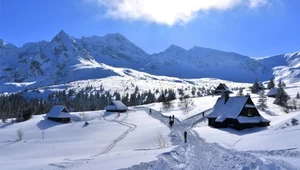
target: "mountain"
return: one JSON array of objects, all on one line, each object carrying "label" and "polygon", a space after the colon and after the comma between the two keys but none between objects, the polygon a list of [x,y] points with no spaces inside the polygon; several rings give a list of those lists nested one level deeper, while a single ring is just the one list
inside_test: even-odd
[{"label": "mountain", "polygon": [[300,77],[300,52],[296,52],[294,53],[284,54],[258,59],[259,62],[263,64],[268,68],[273,70],[273,74],[277,79],[281,79],[287,81],[296,82],[294,81],[299,81]]},{"label": "mountain", "polygon": [[300,76],[299,63],[300,53],[287,54],[279,55],[257,59],[252,58],[235,53],[222,51],[194,46],[192,49],[187,50],[173,44],[163,52],[150,55],[120,34],[108,34],[102,37],[97,36],[77,38],[70,36],[62,30],[49,42],[43,41],[32,43],[26,43],[21,47],[17,47],[12,44],[6,44],[0,38],[0,83],[17,82],[23,83],[28,82],[35,82],[36,86],[55,84],[87,79],[108,77],[113,75],[122,76],[123,72],[115,68],[128,68],[144,72],[155,75],[159,75],[182,78],[200,78],[207,77],[216,78],[240,82],[253,82],[257,78],[260,80],[268,80],[274,76],[281,78],[296,79]]},{"label": "mountain", "polygon": [[118,74],[113,71],[106,68],[104,64],[97,63],[87,50],[83,48],[81,42],[68,35],[64,31],[60,31],[50,42],[43,41],[35,43],[26,43],[20,49],[12,45],[4,45],[0,50],[0,67],[1,72],[0,81],[5,82],[18,82],[39,81],[41,85],[47,85],[83,79],[105,77]]},{"label": "mountain", "polygon": [[221,51],[207,48],[198,47],[196,46],[191,49],[187,50],[177,46],[172,45],[164,51],[160,53],[152,55],[156,62],[152,63],[153,70],[148,71],[153,74],[165,75],[177,77],[192,78],[206,77],[217,78],[240,82],[254,82],[257,76],[260,79],[266,80],[272,77],[272,73],[270,69],[258,61],[249,57],[241,55],[236,53],[226,52]]}]

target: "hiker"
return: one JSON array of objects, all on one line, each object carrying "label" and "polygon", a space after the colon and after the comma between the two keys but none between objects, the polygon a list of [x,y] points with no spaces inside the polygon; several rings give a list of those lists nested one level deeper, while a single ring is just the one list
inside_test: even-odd
[{"label": "hiker", "polygon": [[173,121],[172,120],[171,114],[169,117],[169,122]]},{"label": "hiker", "polygon": [[171,129],[174,123],[174,121],[172,120],[169,122]]},{"label": "hiker", "polygon": [[184,135],[185,144],[187,141],[187,132],[185,130]]},{"label": "hiker", "polygon": [[174,116],[173,114],[172,119],[174,122]]},{"label": "hiker", "polygon": [[152,112],[151,108],[149,111],[149,114],[153,113]]},{"label": "hiker", "polygon": [[202,112],[202,116],[204,117],[204,112]]}]

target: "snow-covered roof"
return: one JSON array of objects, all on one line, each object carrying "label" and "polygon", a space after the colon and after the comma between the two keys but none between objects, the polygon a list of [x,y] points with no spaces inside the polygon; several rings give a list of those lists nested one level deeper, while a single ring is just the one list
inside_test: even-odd
[{"label": "snow-covered roof", "polygon": [[278,88],[271,88],[269,92],[268,91],[267,96],[272,96],[277,94],[278,90]]},{"label": "snow-covered roof", "polygon": [[224,103],[224,99],[221,101],[223,101],[223,105],[221,107],[217,108],[216,107],[216,112],[217,110],[219,116],[217,117],[216,122],[222,122],[227,118],[237,118],[237,117],[243,108],[248,99],[248,96],[235,96],[237,97],[232,97],[228,99],[228,100],[225,105]]},{"label": "snow-covered roof", "polygon": [[58,106],[54,106],[50,111],[50,112],[47,113],[46,117],[61,118],[69,118],[73,116],[69,113],[69,112],[65,106],[61,105],[56,105]]},{"label": "snow-covered roof", "polygon": [[106,110],[127,110],[128,109],[121,101],[117,100],[113,101],[109,104],[109,105],[104,108]]},{"label": "snow-covered roof", "polygon": [[233,97],[230,97],[226,103],[225,104],[225,99],[221,97],[219,98],[218,99],[211,112],[207,117],[210,118],[216,118],[215,122],[222,122],[227,118],[229,118],[238,119],[240,123],[245,123],[249,122],[253,123],[260,122],[269,122],[269,121],[260,116],[250,117],[239,116],[240,113],[244,107],[250,108],[254,108],[256,107],[252,104],[246,104],[248,99],[251,96],[237,96]]},{"label": "snow-covered roof", "polygon": [[225,98],[219,98],[213,108],[211,114],[206,117],[210,118],[217,118],[216,121],[218,120],[221,121],[225,120],[227,118],[236,118],[240,112],[247,101],[247,100],[249,96],[237,96],[233,97],[230,97],[226,103],[226,105],[224,99]]},{"label": "snow-covered roof", "polygon": [[264,118],[260,116],[248,117],[242,116],[238,116],[237,119],[239,122],[240,123],[256,123],[265,122],[269,122],[271,121],[267,120]]}]

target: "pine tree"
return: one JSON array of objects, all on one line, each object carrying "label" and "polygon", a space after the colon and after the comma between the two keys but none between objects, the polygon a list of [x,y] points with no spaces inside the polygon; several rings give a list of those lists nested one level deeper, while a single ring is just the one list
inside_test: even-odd
[{"label": "pine tree", "polygon": [[257,81],[256,81],[251,88],[251,92],[253,93],[257,93],[259,90],[259,85]]},{"label": "pine tree", "polygon": [[275,104],[279,105],[283,107],[287,106],[287,102],[290,98],[288,94],[284,91],[283,87],[280,85],[280,88],[279,86],[276,96],[276,100],[275,98],[274,104]]},{"label": "pine tree", "polygon": [[267,83],[267,88],[270,89],[275,87],[274,78],[271,78],[268,84]]},{"label": "pine tree", "polygon": [[280,88],[283,87],[282,80],[279,80],[278,85],[276,85]]},{"label": "pine tree", "polygon": [[260,93],[259,97],[258,102],[257,108],[262,110],[263,111],[268,108],[267,103],[267,97],[265,93],[265,92],[264,88]]},{"label": "pine tree", "polygon": [[238,92],[237,95],[238,96],[244,96],[243,91],[242,87],[241,89],[240,87]]}]

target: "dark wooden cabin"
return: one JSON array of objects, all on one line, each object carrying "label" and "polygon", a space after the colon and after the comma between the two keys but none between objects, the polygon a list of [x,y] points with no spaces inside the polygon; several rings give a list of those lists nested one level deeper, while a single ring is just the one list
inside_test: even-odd
[{"label": "dark wooden cabin", "polygon": [[223,128],[230,127],[238,130],[242,130],[248,128],[269,126],[270,121],[262,117],[259,113],[252,100],[250,96],[241,96],[229,97],[229,94],[225,94],[224,97],[220,97],[217,101],[213,108],[211,112],[207,117],[208,119],[208,125],[211,126],[218,128]]},{"label": "dark wooden cabin", "polygon": [[54,106],[46,116],[47,119],[50,120],[61,123],[69,123],[71,120],[72,115],[70,114],[68,110],[65,106],[57,105],[58,106]]}]

